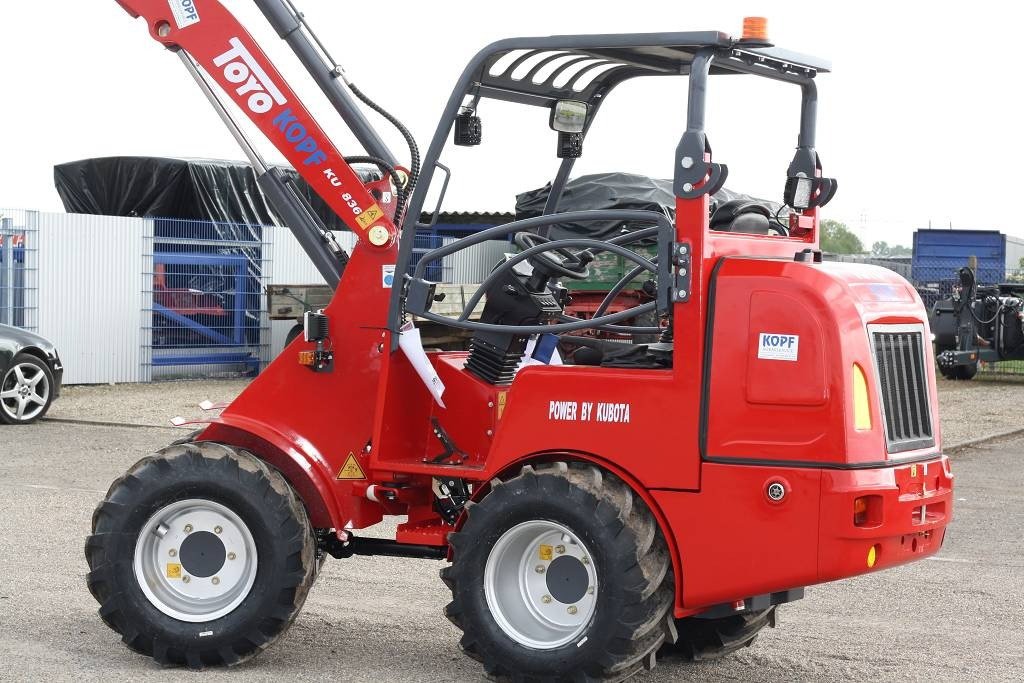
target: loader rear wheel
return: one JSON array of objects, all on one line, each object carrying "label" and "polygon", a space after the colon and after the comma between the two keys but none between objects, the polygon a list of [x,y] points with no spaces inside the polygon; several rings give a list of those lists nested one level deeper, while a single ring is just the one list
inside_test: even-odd
[{"label": "loader rear wheel", "polygon": [[454,552],[453,564],[440,573],[453,594],[445,615],[464,632],[460,644],[466,654],[481,662],[489,675],[529,681],[594,680],[623,680],[643,668],[653,667],[656,650],[675,635],[671,612],[675,588],[666,545],[651,511],[621,480],[590,465],[555,463],[524,467],[519,475],[506,481],[492,480],[492,489],[478,504],[468,506],[465,526],[448,537]]},{"label": "loader rear wheel", "polygon": [[659,654],[666,656],[676,655],[690,661],[700,661],[722,657],[753,644],[762,629],[775,626],[777,607],[773,606],[765,610],[713,619],[702,619],[698,617],[691,617],[675,620],[679,640],[674,644],[666,644]]},{"label": "loader rear wheel", "polygon": [[210,441],[173,445],[136,463],[126,474],[114,482],[93,515],[92,532],[86,543],[89,589],[100,604],[99,615],[132,650],[152,657],[164,665],[198,668],[236,664],[262,651],[286,631],[304,603],[315,572],[315,540],[304,506],[282,476],[248,452]]}]

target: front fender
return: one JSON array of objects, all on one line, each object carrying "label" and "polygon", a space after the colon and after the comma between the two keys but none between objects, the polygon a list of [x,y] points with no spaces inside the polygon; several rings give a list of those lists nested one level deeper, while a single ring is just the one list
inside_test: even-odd
[{"label": "front fender", "polygon": [[345,527],[343,516],[337,505],[329,484],[332,479],[326,459],[309,443],[304,444],[270,427],[265,423],[250,419],[242,415],[232,414],[214,418],[195,440],[218,442],[246,449],[282,473],[304,502],[312,524],[316,527],[341,529]]}]

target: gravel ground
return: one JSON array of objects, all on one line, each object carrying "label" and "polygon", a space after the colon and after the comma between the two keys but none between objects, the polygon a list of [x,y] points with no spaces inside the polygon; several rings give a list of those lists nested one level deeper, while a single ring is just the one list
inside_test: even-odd
[{"label": "gravel ground", "polygon": [[940,377],[938,381],[940,413],[943,442],[946,447],[993,434],[1003,433],[1015,429],[1024,429],[1024,381],[1020,380],[979,377],[971,381],[950,381]]},{"label": "gravel ground", "polygon": [[[198,418],[205,414],[197,407],[200,401],[209,400],[215,403],[229,401],[244,389],[249,380],[207,380],[203,381],[178,381],[133,385],[70,386],[66,388],[49,413],[51,418],[162,426],[169,426],[172,417]],[[947,447],[984,436],[1003,433],[1018,428],[1023,428],[1024,381],[988,379],[963,382],[940,379],[938,383],[943,442]]]},{"label": "gravel ground", "polygon": [[[779,628],[764,633],[754,647],[723,660],[693,666],[667,660],[637,681],[697,680],[702,681],[882,680],[903,681],[1018,680],[1024,656],[1024,559],[1019,551],[1020,530],[1024,524],[1024,440],[1007,441],[962,452],[954,457],[957,476],[957,516],[940,556],[896,569],[808,589],[808,597],[781,610]],[[86,566],[82,550],[92,510],[110,482],[141,455],[167,443],[167,430],[44,422],[30,428],[0,428],[0,509],[5,525],[0,551],[0,680],[167,680],[168,672],[123,647],[96,614],[96,605],[85,587]],[[236,670],[174,674],[189,680],[302,681],[329,678],[342,681],[482,681],[478,665],[458,653],[458,632],[440,615],[448,596],[436,573],[442,562],[383,558],[355,558],[328,562],[293,629],[271,649]]]}]

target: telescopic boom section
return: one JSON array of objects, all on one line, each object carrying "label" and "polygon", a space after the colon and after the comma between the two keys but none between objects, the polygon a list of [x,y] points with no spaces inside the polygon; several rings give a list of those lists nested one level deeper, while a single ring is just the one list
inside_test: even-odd
[{"label": "telescopic boom section", "polygon": [[249,33],[231,13],[217,0],[116,0],[130,15],[146,19],[152,37],[169,49],[186,51],[254,123],[361,241],[376,247],[387,247],[393,243],[397,234],[395,226]]}]

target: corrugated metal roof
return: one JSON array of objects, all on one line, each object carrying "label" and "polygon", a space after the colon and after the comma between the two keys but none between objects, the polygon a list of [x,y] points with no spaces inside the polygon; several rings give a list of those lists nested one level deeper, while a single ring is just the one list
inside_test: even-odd
[{"label": "corrugated metal roof", "polygon": [[[473,212],[453,211],[440,213],[437,220],[437,224],[459,225],[466,224],[477,224],[500,225],[512,222],[517,217],[511,212]],[[432,220],[432,214],[424,212],[421,216],[421,222],[428,223]]]}]

